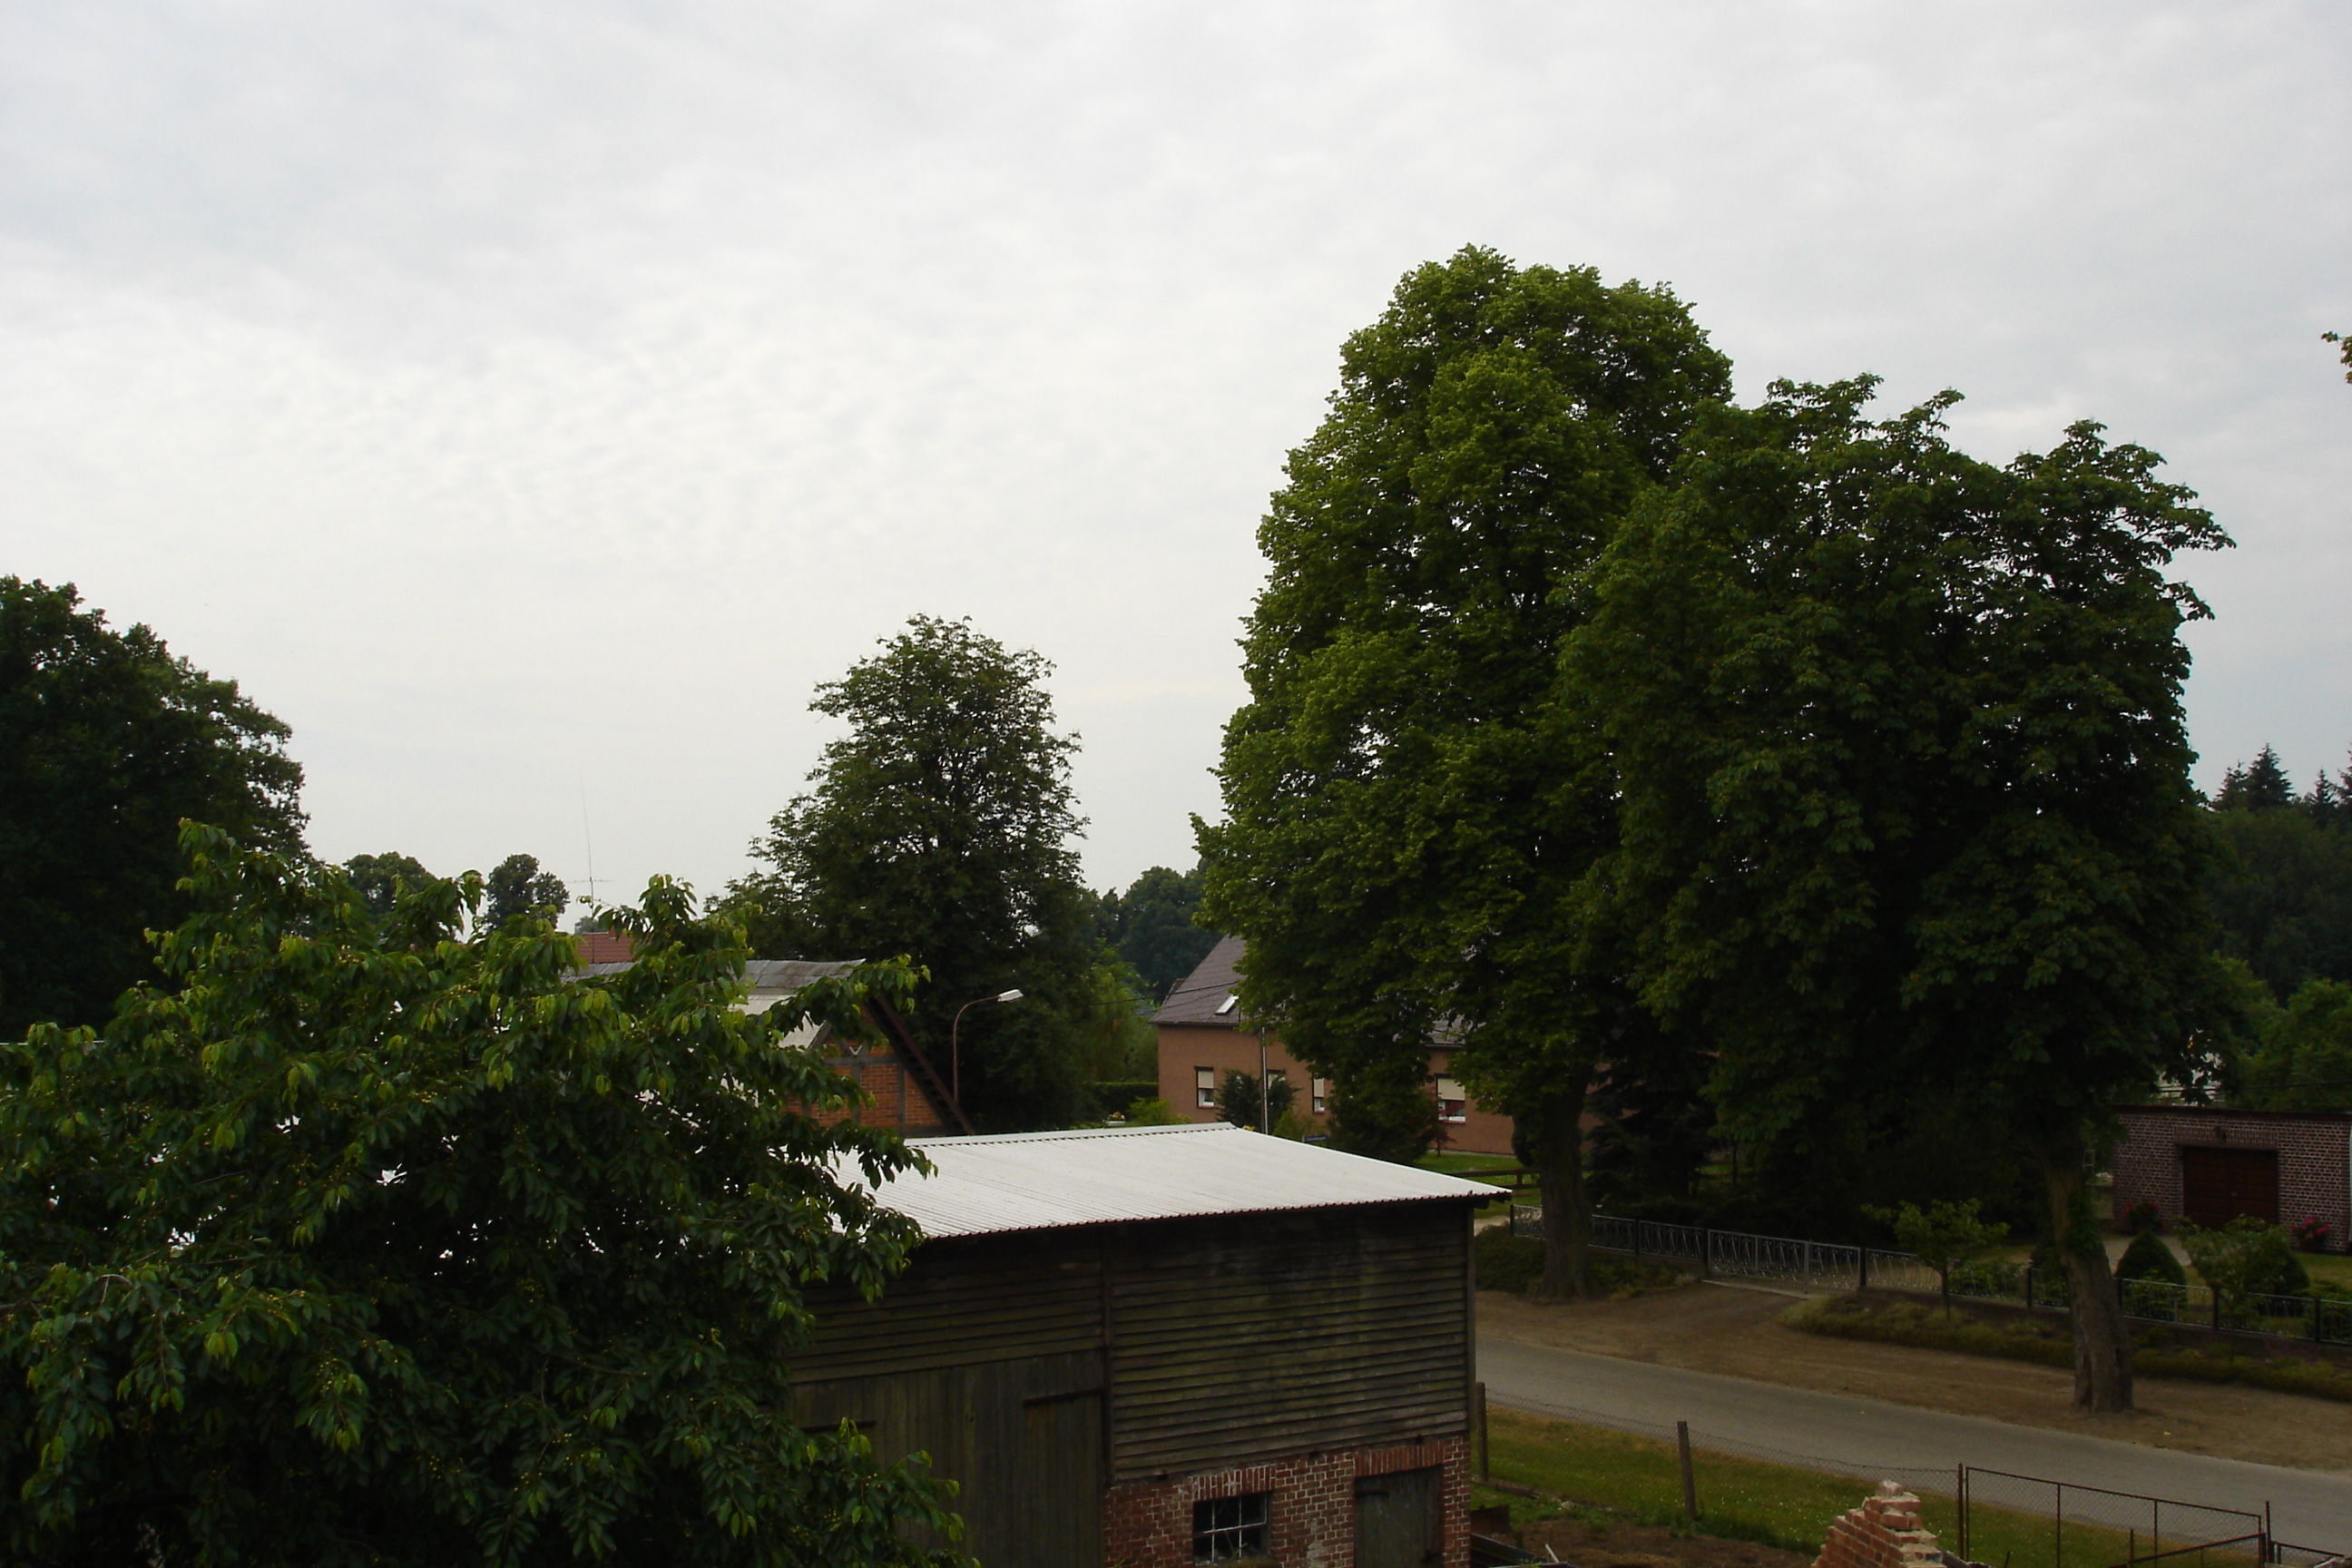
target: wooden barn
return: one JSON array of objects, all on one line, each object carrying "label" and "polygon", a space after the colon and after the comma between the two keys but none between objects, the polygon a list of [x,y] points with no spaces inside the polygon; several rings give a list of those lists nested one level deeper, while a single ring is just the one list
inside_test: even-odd
[{"label": "wooden barn", "polygon": [[1234,1561],[1363,1568],[1463,1568],[1474,1366],[1471,1211],[1492,1189],[1450,1177],[1311,1147],[1219,1124],[918,1141],[938,1173],[889,1183],[883,1201],[919,1220],[930,1238],[877,1303],[844,1292],[819,1300],[817,1336],[796,1367],[797,1416],[804,1426],[855,1421],[886,1460],[920,1450],[960,1485],[966,1548],[987,1568],[1158,1568]]}]

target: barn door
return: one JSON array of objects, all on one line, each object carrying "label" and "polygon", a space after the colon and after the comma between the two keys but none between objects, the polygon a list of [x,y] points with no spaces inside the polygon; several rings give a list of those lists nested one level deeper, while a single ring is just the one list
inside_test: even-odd
[{"label": "barn door", "polygon": [[1024,1400],[1017,1477],[1010,1488],[1013,1504],[1011,1537],[982,1559],[987,1568],[1096,1568],[1100,1562],[1100,1526],[1103,1503],[1101,1479],[1103,1400],[1098,1390],[1034,1397]]},{"label": "barn door", "polygon": [[1357,1479],[1355,1486],[1356,1568],[1433,1568],[1441,1563],[1439,1529],[1440,1470],[1433,1468]]},{"label": "barn door", "polygon": [[2183,1212],[2193,1224],[2217,1229],[2239,1215],[2248,1215],[2273,1224],[2279,1219],[2279,1177],[2277,1151],[2237,1148],[2189,1147],[2181,1149]]}]

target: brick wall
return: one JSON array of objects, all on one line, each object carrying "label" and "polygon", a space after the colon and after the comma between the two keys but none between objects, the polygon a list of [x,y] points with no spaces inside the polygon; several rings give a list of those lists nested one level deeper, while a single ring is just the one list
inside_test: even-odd
[{"label": "brick wall", "polygon": [[1814,1568],[1940,1568],[1942,1557],[1936,1537],[1919,1527],[1919,1500],[1892,1481],[1885,1481],[1860,1506],[1832,1522]]},{"label": "brick wall", "polygon": [[1456,1436],[1421,1445],[1305,1455],[1248,1467],[1113,1486],[1107,1491],[1104,1506],[1104,1561],[1119,1568],[1190,1568],[1193,1504],[1209,1500],[1268,1492],[1273,1561],[1281,1568],[1349,1568],[1353,1560],[1354,1487],[1357,1478],[1429,1468],[1440,1468],[1441,1557],[1444,1568],[1468,1568],[1468,1446],[1466,1437]]},{"label": "brick wall", "polygon": [[[1196,1068],[1212,1068],[1220,1089],[1228,1070],[1257,1074],[1259,1062],[1259,1035],[1239,1027],[1182,1024],[1158,1025],[1160,1094],[1180,1116],[1202,1122],[1216,1121],[1216,1109],[1197,1105]],[[1511,1118],[1481,1108],[1472,1100],[1464,1121],[1443,1123],[1439,1147],[1453,1152],[1511,1155]],[[1265,1058],[1268,1070],[1284,1072],[1292,1087],[1294,1108],[1321,1126],[1328,1118],[1311,1114],[1312,1070],[1292,1058],[1276,1038],[1266,1039]],[[1450,1072],[1450,1052],[1441,1047],[1431,1050],[1429,1073],[1433,1080]]]},{"label": "brick wall", "polygon": [[2113,1216],[2119,1225],[2126,1212],[2143,1201],[2153,1203],[2168,1226],[2177,1221],[2183,1210],[2181,1150],[2187,1146],[2277,1150],[2279,1157],[2280,1220],[2290,1226],[2315,1214],[2331,1226],[2330,1248],[2342,1249],[2352,1237],[2352,1115],[2252,1113],[2200,1107],[2118,1107],[2116,1113],[2123,1135],[2114,1152]]},{"label": "brick wall", "polygon": [[869,1104],[818,1113],[814,1119],[825,1126],[851,1120],[860,1124],[891,1129],[910,1136],[934,1135],[947,1131],[944,1123],[894,1051],[875,1051],[855,1056],[841,1056],[831,1058],[826,1065],[856,1080],[870,1099]]}]

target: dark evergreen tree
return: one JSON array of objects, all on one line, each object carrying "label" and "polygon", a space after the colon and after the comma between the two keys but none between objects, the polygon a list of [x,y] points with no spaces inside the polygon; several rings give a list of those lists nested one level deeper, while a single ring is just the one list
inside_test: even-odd
[{"label": "dark evergreen tree", "polygon": [[1234,1069],[1224,1074],[1217,1094],[1217,1110],[1221,1121],[1253,1131],[1269,1131],[1292,1106],[1296,1092],[1285,1074],[1273,1073],[1262,1097],[1259,1075]]},{"label": "dark evergreen tree", "polygon": [[2222,785],[2212,803],[2215,810],[2238,810],[2256,812],[2284,809],[2298,803],[2290,778],[2273,749],[2266,742],[2251,764],[2234,765],[2225,772]]}]

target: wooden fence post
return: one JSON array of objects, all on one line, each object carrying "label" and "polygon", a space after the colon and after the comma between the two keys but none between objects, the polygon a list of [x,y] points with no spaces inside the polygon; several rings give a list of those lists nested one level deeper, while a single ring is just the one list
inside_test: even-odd
[{"label": "wooden fence post", "polygon": [[1684,1510],[1686,1521],[1695,1525],[1698,1517],[1688,1426],[1687,1421],[1678,1420],[1676,1424]]}]

